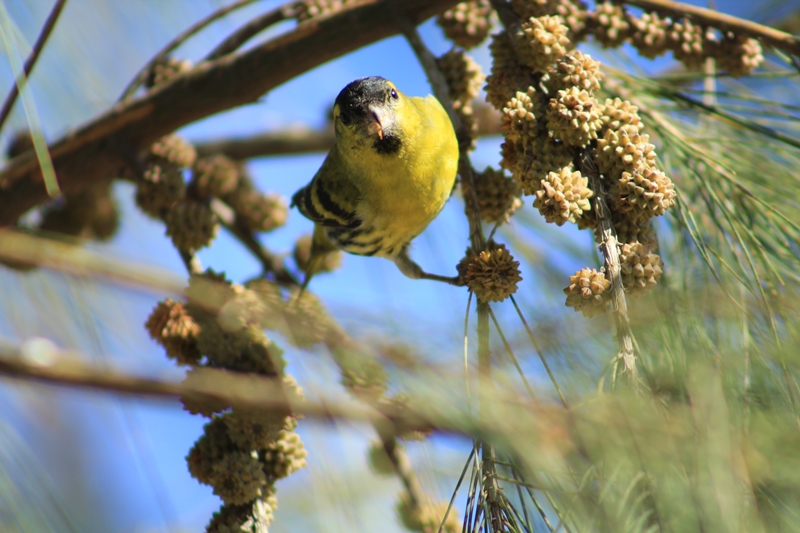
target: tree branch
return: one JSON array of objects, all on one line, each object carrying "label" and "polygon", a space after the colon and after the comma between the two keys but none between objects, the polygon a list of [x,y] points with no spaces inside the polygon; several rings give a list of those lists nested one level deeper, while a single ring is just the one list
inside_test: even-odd
[{"label": "tree branch", "polygon": [[[201,64],[137,99],[118,104],[91,122],[49,145],[59,182],[66,193],[118,171],[126,162],[126,154],[141,150],[162,136],[194,121],[228,109],[255,101],[269,90],[323,63],[376,41],[401,32],[400,24],[392,9],[400,5],[412,20],[417,23],[456,4],[458,0],[368,0],[355,6],[345,8],[331,15],[307,21],[291,31],[244,52]],[[27,152],[11,161],[0,175],[0,225],[13,224],[23,213],[48,198],[39,173],[33,152]]]},{"label": "tree branch", "polygon": [[[241,160],[259,157],[329,151],[335,140],[334,131],[329,127],[322,129],[314,129],[303,127],[295,127],[282,130],[253,136],[196,143],[195,147],[199,157],[220,153],[236,160]],[[492,107],[482,102],[475,101],[473,107],[478,127],[477,136],[499,135],[502,133],[501,126],[501,115]]]},{"label": "tree branch", "polygon": [[800,38],[773,28],[712,10],[683,3],[666,0],[625,0],[624,3],[642,8],[647,11],[655,11],[665,15],[676,17],[688,17],[697,22],[725,31],[730,31],[760,39],[765,43],[800,57]]}]

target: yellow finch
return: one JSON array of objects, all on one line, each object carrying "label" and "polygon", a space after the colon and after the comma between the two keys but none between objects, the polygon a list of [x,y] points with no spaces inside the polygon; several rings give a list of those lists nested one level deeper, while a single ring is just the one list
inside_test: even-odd
[{"label": "yellow finch", "polygon": [[392,82],[380,77],[367,77],[349,83],[337,96],[333,112],[336,141],[320,168],[309,184],[295,193],[292,202],[304,216],[315,222],[310,261],[306,269],[305,286],[320,266],[325,254],[338,249],[357,255],[383,257],[394,261],[403,274],[411,278],[435,279],[455,283],[454,279],[425,273],[408,255],[409,242],[420,234],[439,213],[450,195],[456,178],[459,154],[457,139],[448,114],[434,97],[409,97],[400,92]]}]

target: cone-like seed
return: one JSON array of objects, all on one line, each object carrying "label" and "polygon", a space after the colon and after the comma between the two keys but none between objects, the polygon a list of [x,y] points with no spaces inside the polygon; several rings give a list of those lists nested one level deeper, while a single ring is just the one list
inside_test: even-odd
[{"label": "cone-like seed", "polygon": [[706,40],[705,31],[702,27],[695,25],[686,18],[670,24],[667,29],[667,40],[669,48],[673,51],[675,58],[683,63],[689,69],[698,69],[702,66],[708,54],[705,45]]},{"label": "cone-like seed", "polygon": [[737,36],[729,32],[727,32],[716,48],[715,53],[718,68],[723,70],[735,77],[739,77],[751,74],[764,60],[762,48],[758,40],[743,36]]},{"label": "cone-like seed", "polygon": [[647,219],[653,216],[663,215],[665,211],[674,205],[676,195],[674,191],[674,185],[667,175],[658,169],[645,166],[639,168],[632,173],[624,172],[619,181],[619,192],[620,196],[619,209],[624,212],[629,213],[629,217],[633,219]]},{"label": "cone-like seed", "polygon": [[[497,170],[487,167],[482,173],[473,172],[473,177],[475,184],[475,195],[477,199],[481,218],[486,222],[493,223],[500,221],[508,221],[509,217],[522,205],[519,195],[520,191],[517,182],[504,174],[502,170]],[[461,188],[465,203],[465,209],[469,210],[472,201],[470,188],[466,180],[461,180]]]},{"label": "cone-like seed", "polygon": [[548,69],[548,80],[546,85],[551,95],[561,90],[567,90],[573,87],[590,92],[598,91],[604,75],[600,70],[600,63],[578,50],[572,50],[564,56]]},{"label": "cone-like seed", "polygon": [[171,79],[180,74],[188,71],[192,68],[192,64],[189,60],[170,57],[166,57],[154,65],[151,69],[145,82],[146,88],[151,88]]},{"label": "cone-like seed", "polygon": [[234,191],[237,187],[241,171],[240,166],[234,161],[222,154],[217,154],[197,160],[193,169],[192,186],[199,197],[203,198],[224,196]]},{"label": "cone-like seed", "polygon": [[260,451],[260,457],[263,464],[263,471],[269,481],[273,481],[287,477],[296,471],[306,466],[307,452],[299,435],[294,430],[297,421],[292,420],[292,425],[280,431],[278,438]]},{"label": "cone-like seed", "polygon": [[507,33],[504,31],[493,35],[489,47],[493,60],[490,74],[486,79],[485,90],[487,94],[486,101],[492,104],[497,109],[501,111],[518,90],[535,84],[536,80],[531,69],[520,62],[512,42]]},{"label": "cone-like seed", "polygon": [[549,106],[546,113],[547,121],[547,128],[552,131],[555,138],[570,146],[583,146],[593,139],[597,139],[597,131],[602,127],[602,116],[603,107],[589,92],[573,87],[566,90],[561,90],[556,93],[555,97],[550,99]]},{"label": "cone-like seed", "polygon": [[358,0],[305,0],[298,5],[296,13],[297,19],[301,22],[312,18],[329,14],[334,12],[348,5],[356,3]]},{"label": "cone-like seed", "polygon": [[599,171],[613,181],[621,179],[624,172],[632,173],[642,168],[655,167],[655,161],[656,157],[655,146],[649,143],[649,136],[645,134],[639,134],[637,129],[628,130],[624,129],[617,131],[607,129],[602,139],[598,140],[595,159]]},{"label": "cone-like seed", "polygon": [[462,525],[455,508],[451,508],[443,525],[442,521],[449,506],[446,502],[435,503],[430,501],[412,503],[407,492],[403,492],[396,506],[397,513],[402,523],[408,530],[421,533],[461,533]]},{"label": "cone-like seed", "polygon": [[151,313],[145,325],[150,336],[165,348],[168,356],[172,357],[180,364],[196,364],[200,357],[196,342],[196,337],[200,330],[199,326],[188,313],[184,305],[171,299],[167,299],[158,304]]},{"label": "cone-like seed", "polygon": [[589,200],[593,195],[593,191],[588,188],[588,178],[582,176],[580,172],[569,169],[562,169],[561,173],[549,172],[547,179],[541,180],[541,187],[536,193],[536,198],[533,204],[540,212],[546,221],[560,226],[568,221],[576,223],[581,219],[584,213],[591,210],[591,205]]},{"label": "cone-like seed", "polygon": [[267,478],[263,471],[262,466],[255,452],[236,450],[224,455],[213,464],[211,484],[214,494],[218,495],[226,504],[241,505],[254,500],[262,495],[262,490],[267,483]]},{"label": "cone-like seed", "polygon": [[669,19],[662,18],[656,13],[644,13],[640,18],[630,17],[631,22],[634,30],[632,37],[632,43],[637,49],[642,56],[653,59],[666,53],[669,49],[669,45],[667,34],[669,23]]},{"label": "cone-like seed", "polygon": [[595,12],[590,16],[590,26],[593,28],[595,37],[604,47],[618,47],[630,37],[631,31],[631,26],[629,22],[629,17],[624,7],[610,2],[604,2],[597,5]]},{"label": "cone-like seed", "polygon": [[267,485],[261,491],[266,494],[253,501],[240,505],[224,504],[219,511],[215,513],[206,528],[206,533],[253,533],[266,531],[271,523],[274,511],[277,507],[277,500],[274,487]]},{"label": "cone-like seed", "polygon": [[254,231],[261,232],[268,232],[284,225],[288,217],[288,207],[286,201],[279,194],[263,194],[253,188],[241,187],[229,196],[228,200],[231,206],[236,212],[238,218]]},{"label": "cone-like seed", "polygon": [[602,116],[604,130],[611,130],[616,132],[622,130],[626,130],[630,134],[637,133],[641,133],[644,127],[638,114],[638,107],[634,106],[627,100],[622,101],[619,97],[612,99],[606,99]]},{"label": "cone-like seed", "polygon": [[148,163],[141,180],[137,181],[135,197],[136,204],[147,214],[155,218],[160,218],[175,204],[183,199],[185,195],[186,185],[181,169],[173,163],[159,159]]},{"label": "cone-like seed", "polygon": [[547,15],[558,15],[570,30],[569,37],[572,42],[578,42],[582,37],[586,27],[587,15],[587,7],[582,1],[568,0],[511,0],[511,9],[523,20],[527,20],[533,17],[539,17]]},{"label": "cone-like seed", "polygon": [[469,49],[478,45],[486,39],[491,28],[490,22],[491,6],[488,0],[471,0],[458,4],[454,7],[446,11],[436,19],[436,23],[443,29],[446,37],[462,48]]},{"label": "cone-like seed", "polygon": [[175,204],[170,209],[165,218],[167,229],[167,235],[171,237],[173,244],[180,250],[192,252],[209,245],[216,235],[218,228],[218,223],[215,215],[207,204],[194,201],[186,200]]},{"label": "cone-like seed", "polygon": [[449,94],[455,109],[470,108],[473,100],[477,97],[484,78],[479,65],[469,56],[459,49],[453,49],[437,59],[437,65],[444,76],[448,86]]},{"label": "cone-like seed", "polygon": [[567,34],[568,28],[562,23],[562,19],[558,16],[544,16],[536,18],[532,17],[522,24],[522,32],[517,35],[518,45],[517,51],[521,60],[535,71],[544,71],[550,65],[564,56],[570,44]]},{"label": "cone-like seed", "polygon": [[171,134],[163,137],[151,145],[149,149],[149,159],[152,160],[153,158],[166,160],[180,168],[189,168],[194,164],[197,155],[194,146],[179,135],[175,134]]},{"label": "cone-like seed", "polygon": [[598,270],[585,268],[570,277],[570,285],[563,290],[567,296],[566,305],[582,312],[584,316],[591,317],[605,312],[610,296],[609,290],[611,286],[610,281],[606,279],[604,269]]},{"label": "cone-like seed", "polygon": [[642,296],[653,289],[662,276],[663,263],[658,254],[648,252],[642,243],[624,244],[620,247],[620,267],[623,286],[630,295],[635,298]]},{"label": "cone-like seed", "polygon": [[488,302],[495,301],[501,301],[516,292],[518,282],[522,280],[518,263],[503,245],[494,249],[484,251],[474,257],[467,267],[465,278],[467,284],[471,291],[482,301]]}]

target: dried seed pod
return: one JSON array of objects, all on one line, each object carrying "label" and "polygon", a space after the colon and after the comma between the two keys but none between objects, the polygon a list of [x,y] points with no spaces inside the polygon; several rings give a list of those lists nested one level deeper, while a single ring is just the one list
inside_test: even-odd
[{"label": "dried seed pod", "polygon": [[227,504],[241,505],[252,501],[261,496],[267,483],[267,479],[256,452],[236,450],[223,455],[212,467],[211,485],[214,493],[218,496]]},{"label": "dried seed pod", "polygon": [[584,213],[591,210],[590,198],[595,194],[588,186],[588,178],[584,177],[579,171],[573,171],[569,168],[565,168],[559,173],[551,172],[546,179],[540,181],[541,187],[536,193],[536,198],[533,204],[540,212],[547,222],[554,223],[559,226],[568,221],[576,223],[581,219]]},{"label": "dried seed pod", "polygon": [[656,11],[652,13],[643,13],[641,18],[630,17],[630,21],[633,26],[632,44],[636,47],[640,54],[646,58],[653,59],[666,53],[670,48],[667,35],[670,19],[661,18]]},{"label": "dried seed pod", "polygon": [[496,109],[501,111],[520,88],[528,87],[536,84],[536,79],[532,70],[527,66],[522,64],[518,57],[513,44],[506,31],[493,35],[489,47],[493,60],[490,74],[486,79],[486,84],[484,88],[487,94],[486,101],[492,104]]},{"label": "dried seed pod", "polygon": [[280,195],[271,193],[263,194],[252,187],[240,187],[226,199],[237,214],[237,218],[254,231],[261,232],[267,232],[272,231],[284,225],[288,217],[288,204]]},{"label": "dried seed pod", "polygon": [[514,259],[505,247],[501,246],[484,251],[474,257],[467,267],[465,279],[470,291],[474,292],[478,299],[486,302],[501,301],[516,292],[518,282],[522,280],[519,268],[519,262]]},{"label": "dried seed pod", "polygon": [[548,77],[546,85],[550,94],[555,94],[561,90],[567,90],[574,87],[591,93],[600,89],[600,82],[605,76],[600,70],[600,63],[578,50],[572,50],[547,69]]},{"label": "dried seed pod", "polygon": [[649,167],[655,168],[656,155],[655,146],[649,143],[649,136],[645,134],[639,134],[637,129],[628,131],[624,129],[617,131],[608,129],[598,142],[595,154],[595,161],[600,172],[614,182],[621,179],[624,172],[635,173],[637,169]]},{"label": "dried seed pod", "polygon": [[563,290],[567,297],[565,304],[569,307],[573,307],[576,312],[581,311],[587,318],[606,312],[610,294],[611,282],[606,278],[604,269],[599,270],[585,268],[570,277],[570,285]]},{"label": "dried seed pod", "polygon": [[287,477],[296,471],[306,466],[307,452],[300,437],[294,430],[297,421],[291,417],[287,417],[285,427],[279,433],[278,438],[259,451],[259,456],[262,463],[262,468],[266,478],[272,482]]},{"label": "dried seed pod", "polygon": [[402,492],[395,508],[402,523],[408,530],[421,533],[461,533],[462,525],[455,508],[451,508],[444,523],[442,523],[449,506],[445,501],[437,503],[432,501],[412,502],[407,492]]},{"label": "dried seed pod", "polygon": [[[617,234],[617,240],[621,243],[639,243],[643,245],[646,251],[655,251],[658,247],[655,233],[646,220],[633,220],[621,213],[614,213],[612,216],[612,224]],[[599,235],[596,235],[595,240],[598,244],[601,242]]]},{"label": "dried seed pod", "polygon": [[[501,221],[508,221],[510,216],[523,204],[519,198],[520,190],[516,181],[504,174],[502,170],[496,170],[488,166],[482,173],[473,172],[473,177],[475,184],[475,195],[477,199],[480,215],[483,220],[490,223]],[[465,208],[469,210],[471,192],[467,181],[462,179],[461,184],[462,195],[465,201]]]},{"label": "dried seed pod", "polygon": [[582,39],[586,26],[587,16],[587,7],[582,1],[566,0],[511,0],[511,9],[523,20],[527,20],[532,17],[539,17],[547,15],[558,15],[570,31],[569,37],[571,41],[575,43]]},{"label": "dried seed pod", "polygon": [[223,154],[214,154],[197,160],[193,168],[193,174],[191,184],[195,192],[200,198],[221,197],[233,192],[237,187],[241,172],[241,166]]},{"label": "dried seed pod", "polygon": [[335,12],[349,5],[355,4],[358,0],[305,0],[297,6],[296,16],[299,22],[303,22],[312,18],[327,15]]},{"label": "dried seed pod", "polygon": [[479,92],[484,78],[479,65],[469,56],[459,49],[453,49],[437,59],[437,64],[447,83],[449,94],[455,109],[469,108]]},{"label": "dried seed pod", "polygon": [[603,106],[587,91],[573,87],[569,89],[558,91],[555,97],[550,99],[548,109],[546,113],[547,123],[547,128],[552,131],[555,138],[570,146],[583,146],[593,139],[597,139],[597,132],[602,126],[602,118]]},{"label": "dried seed pod", "polygon": [[148,88],[152,88],[165,82],[185,72],[191,70],[192,66],[192,62],[188,60],[171,57],[165,57],[159,61],[152,67],[144,84]]},{"label": "dried seed pod", "polygon": [[215,513],[206,528],[206,533],[240,533],[247,532],[252,533],[266,531],[273,518],[273,513],[277,506],[277,500],[274,487],[267,484],[262,490],[262,496],[251,502],[240,505],[224,504],[219,511]]},{"label": "dried seed pod", "polygon": [[474,48],[484,41],[488,35],[491,28],[490,18],[492,10],[489,0],[470,0],[458,4],[454,7],[446,11],[436,19],[436,23],[442,28],[447,38],[453,41],[456,45],[466,49]]},{"label": "dried seed pod", "polygon": [[570,44],[567,34],[569,30],[563,23],[559,16],[543,16],[536,18],[532,17],[522,24],[522,31],[517,36],[518,45],[517,52],[521,60],[535,71],[544,71],[550,65],[564,56]]},{"label": "dried seed pod", "polygon": [[174,246],[180,250],[192,252],[209,245],[216,235],[218,228],[218,222],[216,216],[207,204],[189,200],[183,200],[173,205],[169,210],[165,218],[167,229],[167,235],[171,237]]},{"label": "dried seed pod", "polygon": [[603,121],[603,129],[617,132],[623,130],[627,131],[630,134],[637,133],[641,133],[644,126],[638,114],[638,107],[633,105],[627,100],[622,101],[619,97],[612,99],[606,99],[603,109],[603,113],[601,117]]},{"label": "dried seed pod", "polygon": [[632,297],[637,298],[651,291],[659,281],[662,275],[663,263],[659,255],[650,252],[640,243],[626,244],[620,246],[620,268],[623,287]]},{"label": "dried seed pod", "polygon": [[514,141],[520,140],[524,142],[539,135],[540,126],[536,117],[542,117],[545,109],[542,95],[530,86],[525,93],[517,91],[514,97],[510,99],[502,110],[502,127],[507,140]]},{"label": "dried seed pod", "polygon": [[219,417],[215,417],[209,422],[205,424],[203,434],[194,444],[186,458],[189,471],[192,477],[205,484],[211,484],[214,478],[214,465],[225,455],[238,449],[228,435],[227,426]]},{"label": "dried seed pod", "polygon": [[197,347],[196,338],[201,329],[188,312],[183,303],[174,301],[170,298],[158,303],[151,313],[145,325],[150,336],[165,348],[168,356],[175,359],[181,365],[196,364],[200,358],[200,353]]},{"label": "dried seed pod", "polygon": [[697,69],[701,67],[708,55],[705,44],[706,38],[706,32],[703,27],[695,25],[689,19],[684,19],[676,22],[672,22],[667,29],[667,40],[669,47],[673,52],[676,59],[682,62],[689,69]]},{"label": "dried seed pod", "polygon": [[177,165],[164,160],[153,160],[148,163],[141,179],[136,183],[135,202],[143,212],[155,218],[162,218],[170,208],[185,197],[186,185],[182,171]]},{"label": "dried seed pod", "polygon": [[673,183],[666,174],[655,168],[645,166],[637,168],[633,173],[624,172],[619,181],[619,200],[618,209],[623,212],[628,213],[629,218],[646,220],[654,216],[664,215],[665,211],[674,205],[676,196]]},{"label": "dried seed pod", "polygon": [[604,2],[598,4],[595,11],[590,15],[589,24],[593,31],[595,37],[604,47],[611,48],[618,47],[631,37],[632,30],[627,12],[623,6],[615,4],[611,2]]},{"label": "dried seed pod", "polygon": [[[535,139],[527,138],[527,143],[522,146],[521,152],[504,153],[504,158],[501,162],[502,167],[510,169],[515,180],[519,182],[525,195],[535,195],[541,188],[541,181],[548,179],[548,175],[552,172],[559,174],[564,170],[572,171],[572,164],[575,156],[573,148],[567,146],[539,134]],[[509,167],[505,166],[506,160],[514,154],[514,166]]]},{"label": "dried seed pod", "polygon": [[751,74],[764,60],[762,48],[758,40],[743,36],[738,36],[728,31],[724,36],[715,50],[715,55],[718,67],[735,77],[739,77]]},{"label": "dried seed pod", "polygon": [[165,160],[173,164],[179,168],[191,168],[195,161],[197,156],[194,146],[177,134],[169,134],[156,141],[149,147],[148,160]]}]

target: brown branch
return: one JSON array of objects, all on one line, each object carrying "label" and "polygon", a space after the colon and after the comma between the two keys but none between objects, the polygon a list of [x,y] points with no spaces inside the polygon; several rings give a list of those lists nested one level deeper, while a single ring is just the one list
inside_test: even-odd
[{"label": "brown branch", "polygon": [[71,275],[95,280],[99,277],[138,289],[148,289],[156,293],[173,295],[182,294],[185,284],[185,279],[165,270],[146,265],[133,263],[116,258],[104,252],[94,251],[85,247],[47,238],[42,238],[19,231],[0,229],[0,258],[18,264],[44,267]]},{"label": "brown branch", "polygon": [[291,2],[274,9],[250,21],[230,35],[207,55],[205,60],[214,60],[231,53],[238,49],[251,38],[273,25],[296,16],[295,13],[299,2]]},{"label": "brown branch", "polygon": [[[49,146],[59,182],[65,192],[79,188],[115,172],[126,163],[126,155],[144,148],[162,136],[194,121],[231,108],[256,101],[266,92],[305,72],[330,60],[402,31],[392,8],[401,4],[410,18],[417,23],[456,4],[458,0],[367,0],[357,5],[347,7],[331,15],[307,21],[291,31],[243,52],[198,65],[194,69],[163,84],[140,98],[116,105],[102,115]],[[14,223],[20,215],[47,198],[46,191],[37,171],[36,159],[31,151],[11,160],[0,176],[0,226]]]},{"label": "brown branch", "polygon": [[[302,127],[295,127],[284,130],[247,137],[208,141],[195,144],[198,156],[202,157],[217,153],[221,153],[233,159],[238,160],[269,156],[318,152],[325,152],[329,150],[335,141],[334,131],[329,127],[322,129],[314,129]],[[473,106],[478,127],[477,136],[498,135],[502,134],[500,114],[490,105],[476,101]]]},{"label": "brown branch", "polygon": [[800,38],[767,26],[705,8],[667,0],[625,0],[624,3],[642,8],[647,11],[655,11],[665,15],[676,17],[687,17],[697,22],[725,31],[730,31],[759,39],[765,43],[785,51],[796,56],[800,56]]},{"label": "brown branch", "polygon": [[119,101],[123,101],[128,100],[145,81],[156,64],[165,59],[169,53],[181,45],[192,36],[206,27],[213,22],[235,10],[243,7],[254,2],[256,0],[240,0],[227,6],[225,6],[211,13],[182,32],[168,43],[141,69],[125,89],[119,99]]},{"label": "brown branch", "polygon": [[67,0],[57,0],[50,13],[30,53],[23,66],[23,71],[17,78],[15,83],[13,83],[9,93],[6,98],[0,111],[0,131],[7,119],[19,94],[19,90],[26,82],[47,40],[51,34],[54,27]]}]

